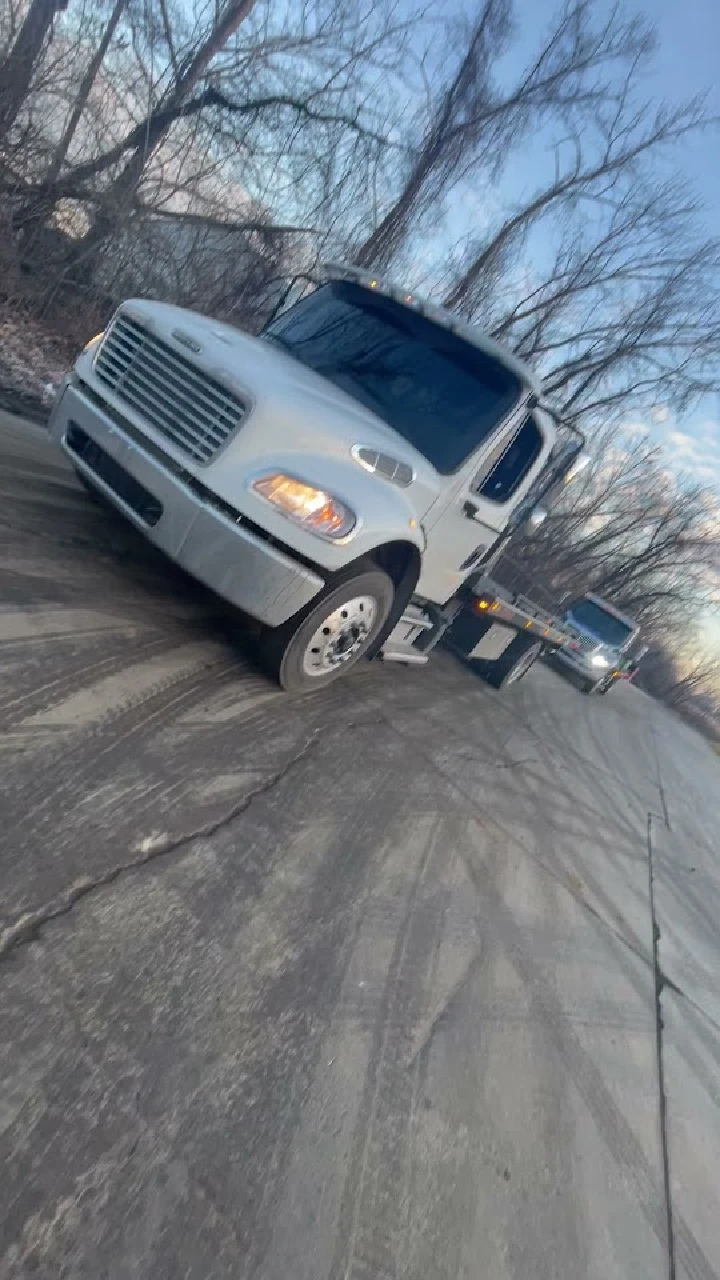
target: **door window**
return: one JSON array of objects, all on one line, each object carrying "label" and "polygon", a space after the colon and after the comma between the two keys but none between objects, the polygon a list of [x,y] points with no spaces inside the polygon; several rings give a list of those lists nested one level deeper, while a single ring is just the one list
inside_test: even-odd
[{"label": "door window", "polygon": [[533,418],[527,418],[510,442],[500,457],[474,491],[480,496],[499,504],[507,502],[520,486],[542,451],[543,443],[543,435]]}]

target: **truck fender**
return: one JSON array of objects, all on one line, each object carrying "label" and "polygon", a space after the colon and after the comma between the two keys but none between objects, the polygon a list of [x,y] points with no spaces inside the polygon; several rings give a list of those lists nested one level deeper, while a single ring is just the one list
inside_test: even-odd
[{"label": "truck fender", "polygon": [[377,546],[367,554],[391,577],[395,585],[395,595],[392,607],[384,625],[366,655],[369,660],[377,656],[386,640],[393,630],[413,596],[420,575],[421,565],[421,557],[419,549],[415,544],[401,540]]}]

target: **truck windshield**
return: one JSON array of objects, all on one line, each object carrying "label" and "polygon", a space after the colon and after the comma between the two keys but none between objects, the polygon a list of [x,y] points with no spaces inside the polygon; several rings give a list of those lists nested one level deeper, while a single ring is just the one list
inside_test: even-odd
[{"label": "truck windshield", "polygon": [[272,323],[263,335],[370,409],[425,456],[441,474],[455,472],[517,402],[523,389],[519,379],[504,365],[449,331],[402,305],[347,281],[328,284]]},{"label": "truck windshield", "polygon": [[567,615],[572,623],[576,624],[581,628],[586,628],[603,643],[619,648],[627,641],[633,629],[592,601],[586,600],[580,600],[570,605],[567,611]]}]

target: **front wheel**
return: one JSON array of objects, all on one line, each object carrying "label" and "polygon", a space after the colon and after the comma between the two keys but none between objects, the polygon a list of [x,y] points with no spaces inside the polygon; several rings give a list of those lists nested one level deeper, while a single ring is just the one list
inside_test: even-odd
[{"label": "front wheel", "polygon": [[600,696],[608,692],[610,684],[605,677],[597,681],[590,681],[586,680],[582,683],[581,688],[582,692],[587,695]]},{"label": "front wheel", "polygon": [[490,685],[499,690],[518,682],[525,676],[542,652],[543,646],[542,641],[533,641],[530,637],[520,634],[512,641],[500,658],[489,664],[485,672],[485,678]]},{"label": "front wheel", "polygon": [[266,633],[263,644],[263,663],[288,693],[301,694],[321,689],[339,678],[360,660],[369,649],[389,615],[394,596],[394,585],[389,576],[371,561],[365,560],[355,565],[340,581],[337,577],[300,613],[281,626]]}]

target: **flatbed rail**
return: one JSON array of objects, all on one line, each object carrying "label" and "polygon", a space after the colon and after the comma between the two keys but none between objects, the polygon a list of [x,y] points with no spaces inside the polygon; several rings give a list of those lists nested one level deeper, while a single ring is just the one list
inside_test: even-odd
[{"label": "flatbed rail", "polygon": [[464,605],[474,612],[487,615],[499,623],[528,633],[543,640],[548,647],[556,648],[561,646],[578,647],[579,641],[573,628],[559,618],[556,611],[551,611],[521,592],[513,592],[490,577],[482,577],[476,581],[470,589]]}]

